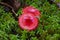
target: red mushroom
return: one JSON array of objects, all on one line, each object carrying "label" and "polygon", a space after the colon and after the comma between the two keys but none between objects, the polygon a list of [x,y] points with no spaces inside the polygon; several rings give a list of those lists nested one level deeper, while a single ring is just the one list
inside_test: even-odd
[{"label": "red mushroom", "polygon": [[39,17],[41,12],[39,10],[32,6],[29,6],[27,7],[22,10],[23,12],[23,14],[30,13],[36,16],[37,17]]},{"label": "red mushroom", "polygon": [[38,24],[38,20],[33,14],[29,13],[28,14],[24,14],[20,16],[19,15],[19,20],[18,20],[20,28],[30,31],[31,30],[37,29],[36,28]]}]

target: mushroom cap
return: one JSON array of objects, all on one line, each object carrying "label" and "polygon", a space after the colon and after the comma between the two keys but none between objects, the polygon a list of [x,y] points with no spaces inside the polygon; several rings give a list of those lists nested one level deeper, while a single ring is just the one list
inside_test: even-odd
[{"label": "mushroom cap", "polygon": [[41,13],[39,10],[32,6],[29,6],[25,8],[21,11],[24,13],[21,14],[25,14],[30,13],[37,17],[39,17]]},{"label": "mushroom cap", "polygon": [[19,21],[18,19],[19,25],[19,27],[23,29],[24,30],[28,30],[28,31],[36,29],[37,26],[38,28],[37,24],[38,26],[38,20],[33,14],[29,13],[28,14],[24,14],[20,16],[19,17]]}]

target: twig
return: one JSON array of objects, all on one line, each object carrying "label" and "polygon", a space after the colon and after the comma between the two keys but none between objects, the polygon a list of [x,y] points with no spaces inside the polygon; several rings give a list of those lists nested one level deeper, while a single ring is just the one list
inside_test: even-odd
[{"label": "twig", "polygon": [[6,3],[2,2],[0,2],[0,5],[6,6],[10,8],[15,18],[18,19],[16,13],[13,8],[13,7]]}]

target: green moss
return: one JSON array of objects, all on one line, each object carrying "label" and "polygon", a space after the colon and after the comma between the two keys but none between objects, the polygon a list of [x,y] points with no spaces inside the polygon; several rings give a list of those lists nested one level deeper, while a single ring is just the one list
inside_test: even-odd
[{"label": "green moss", "polygon": [[55,2],[59,3],[60,1],[60,0],[55,0]]},{"label": "green moss", "polygon": [[[51,4],[46,0],[26,0],[26,4],[30,5],[35,7],[41,11],[41,16],[39,20],[39,24],[37,29],[33,31],[28,32],[28,31],[20,29],[20,27],[18,25],[18,21],[16,21],[12,15],[12,13],[10,12],[5,12],[4,10],[4,6],[0,6],[0,40],[59,40],[60,38],[59,34],[60,36],[60,11],[55,4]],[[22,12],[22,8],[20,8],[17,13],[17,16],[21,15]]]}]

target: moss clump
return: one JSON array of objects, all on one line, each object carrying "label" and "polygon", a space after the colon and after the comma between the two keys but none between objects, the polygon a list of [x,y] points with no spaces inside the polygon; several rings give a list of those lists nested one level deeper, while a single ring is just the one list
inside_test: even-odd
[{"label": "moss clump", "polygon": [[[60,38],[59,34],[60,36],[60,11],[55,4],[51,4],[46,0],[26,0],[26,4],[31,5],[35,7],[41,11],[41,18],[39,20],[39,24],[37,29],[33,31],[27,32],[29,31],[23,30],[22,31],[18,25],[18,21],[16,21],[10,12],[5,12],[4,10],[4,6],[0,6],[0,40],[59,40]],[[17,13],[17,16],[21,14],[22,13],[22,9],[21,11],[22,8],[20,8]]]}]

